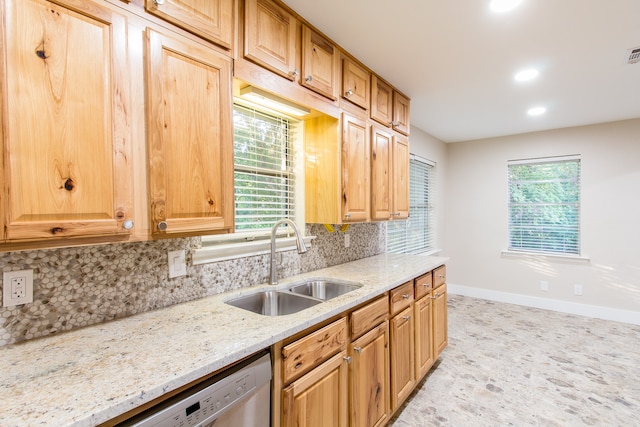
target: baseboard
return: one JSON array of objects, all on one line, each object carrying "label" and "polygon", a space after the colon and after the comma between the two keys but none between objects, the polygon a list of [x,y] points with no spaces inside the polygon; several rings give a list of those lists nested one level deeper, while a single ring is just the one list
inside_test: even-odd
[{"label": "baseboard", "polygon": [[513,304],[550,310],[589,317],[640,325],[640,312],[636,311],[617,309],[607,307],[590,305],[558,300],[537,297],[478,288],[458,285],[447,283],[447,289],[448,293]]}]

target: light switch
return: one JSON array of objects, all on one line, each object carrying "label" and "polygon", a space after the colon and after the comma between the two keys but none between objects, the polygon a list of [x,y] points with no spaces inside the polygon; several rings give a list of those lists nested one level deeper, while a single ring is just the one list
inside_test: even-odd
[{"label": "light switch", "polygon": [[169,278],[173,278],[187,275],[186,266],[186,257],[184,249],[179,251],[169,251],[168,256]]}]

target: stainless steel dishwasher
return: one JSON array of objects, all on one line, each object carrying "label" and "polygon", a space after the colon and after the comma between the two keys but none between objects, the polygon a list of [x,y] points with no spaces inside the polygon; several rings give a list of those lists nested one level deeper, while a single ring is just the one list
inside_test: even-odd
[{"label": "stainless steel dishwasher", "polygon": [[224,427],[228,426],[239,427],[265,427],[270,426],[271,361],[269,352],[261,352],[233,367],[163,402],[120,424],[118,426],[153,427]]}]

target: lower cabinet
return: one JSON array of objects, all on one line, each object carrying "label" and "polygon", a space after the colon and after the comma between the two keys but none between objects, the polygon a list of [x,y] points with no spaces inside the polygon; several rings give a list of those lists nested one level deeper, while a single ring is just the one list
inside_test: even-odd
[{"label": "lower cabinet", "polygon": [[346,351],[342,351],[306,374],[282,390],[282,426],[287,427],[301,426],[314,427],[322,427],[331,426],[344,427],[348,426],[348,363],[349,359]]},{"label": "lower cabinet", "polygon": [[415,358],[414,343],[414,322],[412,305],[410,306],[392,318],[390,322],[391,336],[391,407],[393,411],[406,399],[413,389],[416,382],[414,358]]},{"label": "lower cabinet", "polygon": [[274,370],[272,426],[380,427],[385,425],[430,369],[447,344],[446,270],[442,267],[422,275],[393,289],[386,294],[375,298],[321,326],[289,338],[273,346]]},{"label": "lower cabinet", "polygon": [[388,421],[390,412],[389,387],[389,335],[388,322],[386,321],[353,342],[350,347],[352,358],[350,370],[351,396],[351,426],[363,427],[382,426]]},{"label": "lower cabinet", "polygon": [[448,343],[447,308],[447,294],[446,283],[433,290],[433,331],[434,353],[434,360],[440,355]]}]

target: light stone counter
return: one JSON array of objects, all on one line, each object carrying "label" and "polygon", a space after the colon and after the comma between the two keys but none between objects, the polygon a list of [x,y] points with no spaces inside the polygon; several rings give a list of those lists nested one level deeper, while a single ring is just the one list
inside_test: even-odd
[{"label": "light stone counter", "polygon": [[[264,285],[221,294],[74,331],[0,348],[0,426],[93,426],[109,420],[153,399],[267,347],[276,342],[370,299],[410,279],[445,263],[448,258],[413,255],[383,254],[376,256],[291,277],[272,287]],[[264,288],[281,289],[308,278],[327,278],[362,283],[362,288],[291,315],[276,317],[263,316],[224,304],[226,300]]]}]

